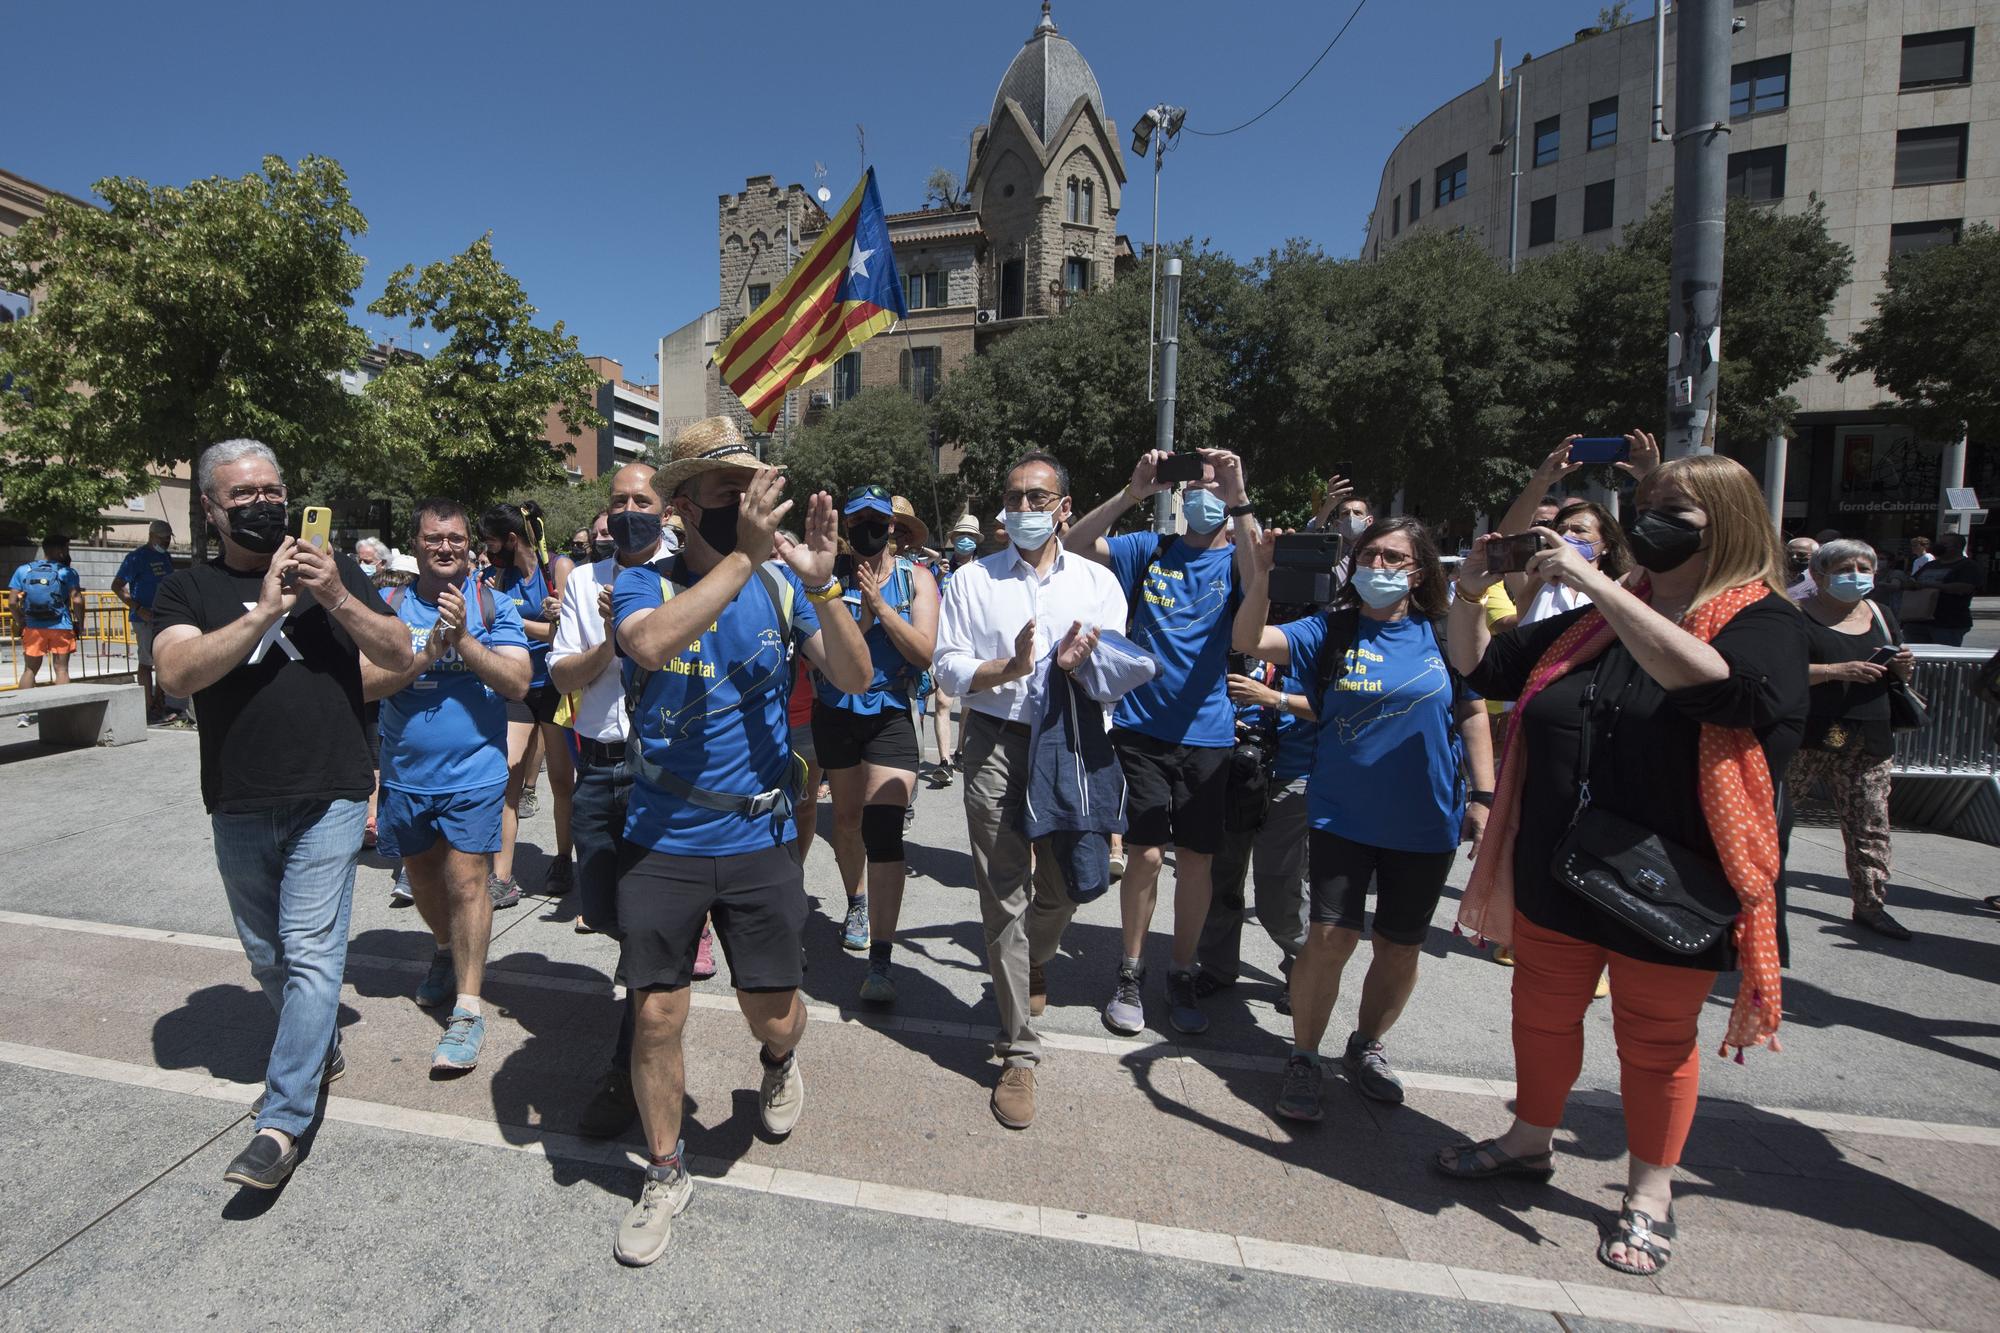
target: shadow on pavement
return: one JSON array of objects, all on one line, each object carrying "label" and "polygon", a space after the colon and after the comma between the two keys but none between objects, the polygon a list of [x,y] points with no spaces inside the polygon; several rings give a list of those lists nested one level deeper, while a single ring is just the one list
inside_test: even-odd
[{"label": "shadow on pavement", "polygon": [[[200,1069],[214,1077],[245,1084],[263,1082],[277,1020],[262,992],[241,986],[217,984],[191,992],[180,1007],[156,1018],[152,1034],[154,1060],[161,1069]],[[360,1020],[359,1012],[343,1003],[337,1012],[336,1027],[346,1027]]]}]

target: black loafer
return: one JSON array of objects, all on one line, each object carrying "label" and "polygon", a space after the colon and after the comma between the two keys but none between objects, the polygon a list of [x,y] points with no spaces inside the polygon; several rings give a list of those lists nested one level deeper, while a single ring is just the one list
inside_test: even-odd
[{"label": "black loafer", "polygon": [[224,1182],[261,1190],[275,1189],[287,1179],[297,1164],[298,1152],[296,1141],[289,1147],[281,1147],[277,1139],[267,1134],[259,1133],[254,1135],[249,1145],[234,1158],[224,1172]]},{"label": "black loafer", "polygon": [[1852,914],[1855,922],[1877,933],[1894,940],[1905,941],[1912,939],[1912,933],[1883,908],[1870,908],[1856,911]]}]

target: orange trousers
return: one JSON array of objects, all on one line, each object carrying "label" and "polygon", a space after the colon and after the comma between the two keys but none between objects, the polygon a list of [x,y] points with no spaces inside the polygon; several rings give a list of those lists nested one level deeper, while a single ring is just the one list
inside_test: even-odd
[{"label": "orange trousers", "polygon": [[1660,1167],[1677,1165],[1696,1109],[1699,1082],[1698,1017],[1718,974],[1712,971],[1644,962],[1536,925],[1517,912],[1514,918],[1513,1035],[1517,1069],[1516,1114],[1529,1124],[1545,1127],[1561,1125],[1566,1099],[1583,1066],[1583,1019],[1591,1004],[1597,979],[1608,962],[1614,1033],[1621,1066],[1621,1092],[1630,1154]]}]

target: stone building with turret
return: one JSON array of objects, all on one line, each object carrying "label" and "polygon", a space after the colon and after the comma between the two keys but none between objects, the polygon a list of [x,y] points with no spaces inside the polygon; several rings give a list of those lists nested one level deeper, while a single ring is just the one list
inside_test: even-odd
[{"label": "stone building with turret", "polygon": [[[1077,47],[1060,33],[1045,1],[1041,17],[1002,75],[985,123],[973,131],[962,196],[886,217],[910,315],[902,324],[850,353],[829,372],[789,395],[778,432],[869,387],[898,384],[928,401],[957,366],[1015,328],[1062,313],[1075,296],[1108,283],[1134,256],[1116,226],[1126,180],[1116,125],[1109,119],[1097,80]],[[829,222],[827,210],[806,187],[762,174],[718,201],[719,281],[716,338],[723,338],[776,288]],[[748,431],[749,417],[711,365],[704,368],[707,409],[734,414]]]}]

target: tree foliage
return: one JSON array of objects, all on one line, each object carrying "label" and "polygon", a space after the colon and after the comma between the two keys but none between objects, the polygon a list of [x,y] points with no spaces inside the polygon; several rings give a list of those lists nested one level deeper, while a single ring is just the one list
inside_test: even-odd
[{"label": "tree foliage", "polygon": [[599,381],[561,321],[542,329],[519,281],[495,259],[489,233],[449,260],[397,270],[369,311],[443,334],[443,344],[425,361],[395,362],[366,388],[366,398],[379,411],[375,423],[382,476],[418,493],[450,495],[479,506],[563,476],[562,459],[545,444],[546,413],[553,405],[568,428],[588,432],[604,425],[593,405]]},{"label": "tree foliage", "polygon": [[946,530],[962,511],[964,492],[958,476],[939,476],[934,465],[928,410],[908,392],[891,386],[867,389],[824,413],[790,442],[776,460],[786,467],[789,479],[787,496],[801,502],[816,491],[826,490],[839,502],[853,486],[877,483],[907,498],[935,536]]},{"label": "tree foliage", "polygon": [[153,474],[190,461],[209,443],[238,435],[270,444],[288,469],[307,467],[344,449],[360,434],[356,407],[331,374],[356,363],[367,342],[346,316],[363,264],[349,244],[367,225],[350,200],[343,170],[328,158],[265,158],[259,173],[161,188],[133,178],[106,178],[92,187],[107,209],[52,200],[49,212],[0,242],[0,288],[45,292],[30,318],[0,327],[0,372],[19,392],[1,394],[0,494],[10,515],[34,526],[92,527],[103,505],[153,489]]},{"label": "tree foliage", "polygon": [[1990,224],[1974,224],[1954,243],[1898,258],[1888,267],[1885,287],[1876,298],[1873,312],[1833,364],[1841,378],[1867,374],[1890,395],[1921,436],[1954,440],[1965,429],[1977,440],[2000,439],[2000,298],[2000,234]]}]

